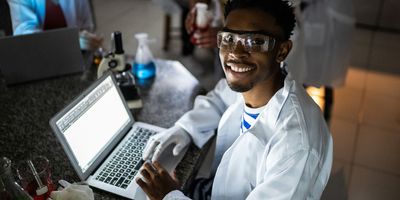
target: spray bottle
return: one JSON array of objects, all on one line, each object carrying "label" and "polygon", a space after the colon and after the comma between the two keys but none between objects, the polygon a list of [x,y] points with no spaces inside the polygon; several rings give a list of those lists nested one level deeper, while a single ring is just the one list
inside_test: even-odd
[{"label": "spray bottle", "polygon": [[153,56],[148,46],[149,41],[147,33],[137,33],[139,34],[135,34],[135,37],[138,41],[138,47],[136,53],[135,60],[133,65],[132,72],[135,76],[136,78],[141,79],[148,79],[154,77],[156,72]]}]

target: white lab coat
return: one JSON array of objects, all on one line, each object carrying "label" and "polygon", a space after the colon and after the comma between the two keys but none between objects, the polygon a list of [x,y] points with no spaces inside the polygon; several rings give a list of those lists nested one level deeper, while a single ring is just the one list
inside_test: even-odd
[{"label": "white lab coat", "polygon": [[[45,10],[46,0],[8,0],[12,20],[14,35],[26,34],[41,31],[43,26],[45,15]],[[74,27],[91,31],[93,30],[94,26],[91,14],[91,12],[88,0],[59,0],[60,6],[63,11],[66,21],[68,27]]]},{"label": "white lab coat", "polygon": [[[227,85],[226,80],[221,80],[217,85],[215,90],[209,93],[207,97],[198,97],[195,102],[195,108],[183,116],[176,124],[184,128],[191,136],[193,141],[198,147],[202,147],[213,134],[213,129],[218,127],[215,155],[213,165],[213,173],[216,169],[212,192],[212,199],[227,199],[231,200],[256,199],[319,199],[328,180],[332,163],[332,139],[324,119],[318,107],[308,95],[302,86],[298,84],[288,75],[285,80],[284,87],[277,92],[271,99],[260,114],[255,123],[248,131],[240,135],[240,122],[243,111],[244,101],[241,95],[232,91]],[[180,192],[175,191],[167,195],[164,199],[185,199]]]},{"label": "white lab coat", "polygon": [[[300,12],[299,7],[296,7],[296,16],[297,24],[292,38],[293,42],[293,47],[286,60],[288,66],[288,70],[299,83],[318,87],[323,86],[338,87],[343,85],[345,80],[350,59],[351,47],[354,31],[354,26],[355,20],[353,16],[353,9],[351,1],[343,0],[300,0],[310,3],[303,12]],[[295,0],[295,4],[301,2]]]}]

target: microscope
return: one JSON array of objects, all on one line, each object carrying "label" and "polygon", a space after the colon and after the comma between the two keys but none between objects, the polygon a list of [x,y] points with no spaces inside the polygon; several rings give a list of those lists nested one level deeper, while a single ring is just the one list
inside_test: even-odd
[{"label": "microscope", "polygon": [[116,80],[127,103],[130,109],[138,108],[142,108],[142,102],[137,89],[135,85],[135,81],[134,77],[130,71],[129,72],[130,66],[125,61],[125,57],[122,42],[122,37],[121,32],[117,31],[112,34],[112,44],[114,51],[107,54],[101,61],[98,68],[97,75],[99,79],[106,71],[112,71],[115,75]]},{"label": "microscope", "polygon": [[106,55],[101,61],[98,68],[97,75],[99,79],[104,73],[105,72],[110,70],[114,72],[121,72],[125,71],[127,67],[126,68],[125,57],[124,52],[122,44],[122,37],[121,32],[117,31],[113,33],[112,34],[112,45],[114,48],[114,52],[111,52]]}]

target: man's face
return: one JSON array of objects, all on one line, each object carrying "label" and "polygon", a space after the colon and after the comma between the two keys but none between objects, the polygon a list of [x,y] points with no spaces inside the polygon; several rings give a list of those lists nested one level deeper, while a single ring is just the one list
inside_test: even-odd
[{"label": "man's face", "polygon": [[[238,42],[235,48],[232,49],[220,48],[220,57],[223,69],[225,73],[228,84],[232,90],[239,92],[245,92],[250,90],[255,86],[259,84],[264,84],[276,72],[278,63],[276,58],[279,42],[275,40],[275,45],[267,51],[250,51],[243,46],[242,42]],[[223,30],[227,32],[238,33],[259,33],[261,32],[271,36],[282,37],[283,33],[282,29],[277,25],[275,24],[275,20],[273,17],[261,10],[253,9],[238,9],[230,12],[226,19],[225,26]]]}]

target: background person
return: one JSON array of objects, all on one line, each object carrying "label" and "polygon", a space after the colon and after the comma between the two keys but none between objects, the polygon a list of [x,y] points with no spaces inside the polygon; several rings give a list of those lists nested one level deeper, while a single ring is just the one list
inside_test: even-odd
[{"label": "background person", "polygon": [[88,0],[8,0],[11,16],[14,34],[15,35],[27,34],[42,31],[66,27],[75,27],[80,29],[80,45],[82,50],[94,50],[101,46],[103,41],[103,38],[89,32],[94,30],[94,25],[92,17],[92,14]]}]

